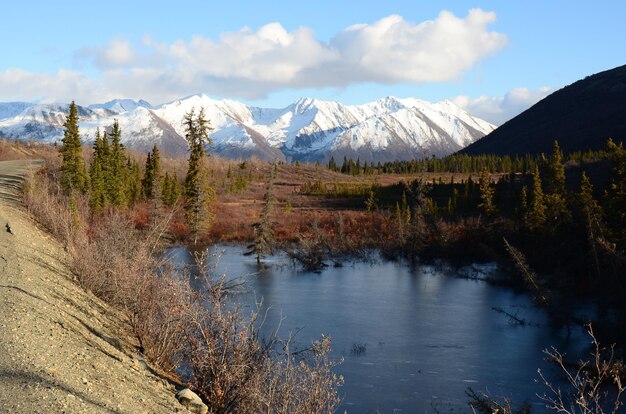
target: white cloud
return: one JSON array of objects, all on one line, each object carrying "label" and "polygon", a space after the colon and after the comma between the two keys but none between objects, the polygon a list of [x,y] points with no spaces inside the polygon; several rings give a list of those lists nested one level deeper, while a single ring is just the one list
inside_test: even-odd
[{"label": "white cloud", "polygon": [[466,110],[473,115],[490,122],[496,125],[500,125],[524,111],[553,92],[555,89],[548,87],[543,87],[533,90],[526,88],[516,88],[509,91],[503,96],[481,96],[477,98],[472,98],[465,96],[459,96],[452,99],[454,103]]},{"label": "white cloud", "polygon": [[16,68],[10,68],[0,72],[0,93],[3,100],[38,100],[44,102],[56,101],[61,102],[68,102],[75,99],[81,103],[86,104],[111,97],[98,82],[79,72],[62,69],[53,74],[35,73],[29,72]]},{"label": "white cloud", "polygon": [[[355,83],[417,84],[447,81],[458,77],[477,62],[497,52],[507,43],[507,36],[487,29],[496,20],[496,14],[472,8],[463,19],[443,10],[436,19],[415,24],[395,14],[369,24],[357,24],[344,29],[326,43],[316,39],[311,29],[301,27],[289,32],[279,23],[270,23],[254,31],[248,28],[222,34],[216,40],[201,36],[169,43],[160,43],[150,38],[134,45],[124,39],[114,39],[103,45],[82,48],[75,53],[77,59],[92,66],[98,76],[90,79],[75,73],[82,86],[78,91],[71,85],[57,85],[51,90],[39,90],[36,95],[66,96],[72,93],[89,96],[103,91],[120,93],[119,96],[143,98],[159,102],[198,92],[238,98],[256,99],[265,97],[270,92],[288,89],[334,87],[343,88]],[[46,84],[55,75],[31,74],[33,78],[44,78],[33,82]],[[4,84],[0,81],[0,91],[4,91]]]},{"label": "white cloud", "polygon": [[457,77],[479,60],[496,52],[507,43],[506,35],[487,31],[487,25],[495,21],[495,14],[473,8],[463,20],[446,11],[441,12],[437,19],[417,24],[405,21],[401,16],[389,16],[369,25],[358,25],[347,28],[332,39],[329,45],[339,51],[341,59],[337,64],[343,74],[342,82],[351,83],[352,76],[356,73],[358,81],[389,83],[405,82],[418,83],[446,81]]},{"label": "white cloud", "polygon": [[84,47],[77,51],[75,55],[79,59],[92,59],[98,68],[106,70],[112,68],[126,67],[132,65],[135,61],[135,52],[130,42],[125,39],[117,38],[111,40],[104,45],[93,47]]}]

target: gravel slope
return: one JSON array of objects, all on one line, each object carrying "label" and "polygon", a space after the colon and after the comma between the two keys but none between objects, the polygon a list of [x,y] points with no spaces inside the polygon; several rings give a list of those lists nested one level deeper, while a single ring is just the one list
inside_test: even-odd
[{"label": "gravel slope", "polygon": [[[19,203],[19,191],[22,178],[32,163],[28,161],[0,161],[0,413],[166,413],[187,412],[175,399],[173,386],[152,373],[139,356],[133,354],[131,347],[123,340],[124,323],[122,317],[93,296],[80,289],[71,279],[71,274],[64,265],[64,251],[58,243],[38,228]],[[14,235],[6,232],[5,223],[10,223]]]}]

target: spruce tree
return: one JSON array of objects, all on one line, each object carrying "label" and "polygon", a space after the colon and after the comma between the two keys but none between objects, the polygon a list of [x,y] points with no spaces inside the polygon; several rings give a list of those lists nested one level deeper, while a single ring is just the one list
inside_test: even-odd
[{"label": "spruce tree", "polygon": [[170,176],[171,181],[170,182],[170,198],[171,204],[169,205],[174,205],[179,199],[181,195],[181,187],[177,176],[175,175],[171,175],[173,176]]},{"label": "spruce tree", "polygon": [[495,206],[493,201],[494,195],[494,189],[491,184],[488,169],[484,169],[479,181],[480,197],[481,200],[478,206],[484,213],[490,216],[496,211]]},{"label": "spruce tree", "polygon": [[126,157],[126,167],[123,171],[122,179],[123,185],[123,196],[125,205],[130,206],[134,205],[141,197],[142,192],[141,183],[141,170],[139,165],[136,160]]},{"label": "spruce tree", "polygon": [[154,178],[152,172],[152,157],[151,152],[148,152],[144,169],[144,176],[142,180],[142,193],[143,197],[147,199],[151,198],[151,188]]},{"label": "spruce tree", "polygon": [[520,206],[518,212],[518,217],[524,226],[528,226],[528,221],[527,223],[529,213],[528,196],[528,189],[526,185],[524,185],[521,190],[520,195]]},{"label": "spruce tree", "polygon": [[155,144],[152,151],[152,169],[153,181],[151,191],[151,196],[156,199],[160,198],[160,195],[162,190],[161,186],[162,178],[162,171],[160,157],[160,153],[158,148]]},{"label": "spruce tree", "polygon": [[190,152],[188,163],[188,168],[183,187],[183,192],[186,199],[186,216],[194,237],[194,244],[196,244],[200,231],[204,228],[208,227],[215,217],[212,211],[216,198],[215,189],[209,183],[208,171],[203,163],[207,145],[212,145],[212,141],[209,135],[210,123],[205,117],[204,109],[202,107],[196,117],[193,107],[189,113],[185,114],[183,121]]},{"label": "spruce tree", "polygon": [[161,186],[162,178],[161,174],[160,157],[158,148],[155,144],[151,152],[149,152],[147,156],[142,183],[142,188],[143,194],[146,199],[157,199],[161,197]]},{"label": "spruce tree", "polygon": [[368,191],[368,196],[365,202],[365,204],[367,211],[372,212],[378,209],[378,203],[375,192],[371,188],[369,192]]},{"label": "spruce tree", "polygon": [[557,194],[565,198],[565,170],[563,162],[563,154],[557,141],[555,140],[553,143],[553,151],[550,160],[550,165],[549,163],[551,177],[550,184],[549,192],[553,194]]},{"label": "spruce tree", "polygon": [[549,175],[546,185],[548,190],[545,199],[547,212],[547,216],[551,219],[551,224],[556,225],[565,220],[569,220],[571,216],[567,204],[567,197],[565,183],[565,170],[563,162],[563,156],[558,143],[555,139],[553,146],[553,151],[548,165]]},{"label": "spruce tree", "polygon": [[166,171],[163,177],[161,187],[162,188],[161,195],[161,199],[163,203],[167,206],[169,206],[168,202],[170,198],[171,194],[171,185],[170,181],[169,173]]},{"label": "spruce tree", "polygon": [[401,199],[401,203],[400,205],[402,216],[403,219],[405,224],[409,224],[411,221],[411,210],[408,204],[407,199],[406,191],[403,191]]},{"label": "spruce tree", "polygon": [[84,194],[88,191],[88,179],[83,158],[78,123],[78,110],[73,100],[69,108],[69,112],[64,125],[65,129],[62,141],[63,145],[61,149],[62,164],[61,169],[61,187],[66,195],[68,195],[75,191]]},{"label": "spruce tree", "polygon": [[329,170],[333,171],[337,171],[337,167],[336,162],[333,156],[331,156],[328,166]]},{"label": "spruce tree", "polygon": [[601,221],[603,216],[603,212],[602,208],[599,204],[594,198],[593,191],[593,187],[588,177],[584,171],[581,180],[581,184],[580,191],[578,195],[578,200],[582,210],[585,212],[585,215],[589,214],[596,221]]},{"label": "spruce tree", "polygon": [[543,192],[541,179],[538,166],[535,166],[533,174],[533,186],[532,197],[528,217],[528,226],[532,229],[537,229],[543,227],[546,221],[546,210],[544,194]]},{"label": "spruce tree", "polygon": [[174,205],[178,200],[180,196],[180,186],[177,177],[174,175],[170,175],[166,172],[163,179],[162,192],[162,200],[165,205],[170,207]]},{"label": "spruce tree", "polygon": [[600,276],[600,263],[597,250],[597,240],[602,237],[605,229],[603,225],[603,211],[601,207],[593,197],[593,187],[585,172],[582,173],[581,186],[578,196],[579,209],[582,216],[582,220],[585,224],[585,228],[587,235],[587,239],[593,261],[593,269],[596,276]]},{"label": "spruce tree", "polygon": [[248,246],[249,250],[246,254],[254,254],[256,257],[257,263],[260,263],[262,258],[267,254],[271,254],[273,251],[274,236],[273,225],[271,218],[272,206],[274,202],[273,185],[273,177],[271,177],[264,197],[264,204],[259,221],[253,224],[253,228],[255,236],[253,243]]},{"label": "spruce tree", "polygon": [[102,137],[99,129],[97,129],[93,149],[93,156],[90,168],[90,178],[91,190],[89,196],[89,204],[91,209],[96,212],[106,207],[108,202],[106,189],[107,183],[107,175],[106,166],[108,154],[105,153],[105,148],[104,141],[106,137]]},{"label": "spruce tree", "polygon": [[607,143],[607,154],[611,162],[611,179],[610,186],[605,196],[607,206],[606,215],[614,236],[618,241],[626,243],[626,152],[621,142],[618,146],[610,138]]},{"label": "spruce tree", "polygon": [[111,143],[109,163],[108,194],[108,198],[113,206],[123,206],[126,202],[125,186],[126,166],[126,160],[124,147],[121,143],[121,130],[118,121],[114,120],[113,126],[111,130]]}]

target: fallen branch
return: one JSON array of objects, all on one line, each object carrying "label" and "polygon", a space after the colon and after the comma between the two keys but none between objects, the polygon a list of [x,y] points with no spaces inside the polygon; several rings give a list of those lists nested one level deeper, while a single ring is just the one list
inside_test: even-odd
[{"label": "fallen branch", "polygon": [[496,307],[492,307],[492,310],[496,311],[497,313],[502,314],[509,319],[509,321],[515,325],[526,326],[539,326],[538,324],[529,322],[527,320],[517,317],[517,312],[516,314],[512,314],[506,311],[501,308]]}]

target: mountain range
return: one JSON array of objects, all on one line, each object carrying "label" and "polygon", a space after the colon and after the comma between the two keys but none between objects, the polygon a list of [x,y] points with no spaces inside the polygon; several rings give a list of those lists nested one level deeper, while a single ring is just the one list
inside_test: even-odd
[{"label": "mountain range", "polygon": [[615,142],[626,141],[626,65],[586,77],[553,93],[522,113],[508,121],[486,136],[461,151],[468,154],[496,154],[501,155],[550,153],[554,140],[558,140],[561,148],[566,153],[578,151],[597,150],[605,148],[607,140],[611,137]]},{"label": "mountain range", "polygon": [[[458,151],[494,130],[495,126],[471,115],[449,101],[433,103],[411,98],[403,99],[389,97],[361,105],[344,105],[337,102],[303,98],[283,108],[275,109],[252,107],[233,100],[218,100],[199,94],[156,106],[142,100],[119,99],[100,104],[79,107],[80,131],[85,144],[93,141],[96,129],[109,129],[115,118],[119,121],[122,131],[122,141],[128,147],[148,151],[155,143],[163,151],[173,154],[185,153],[187,149],[182,122],[183,116],[193,108],[197,110],[202,107],[213,128],[210,134],[214,144],[210,151],[229,158],[246,158],[252,156],[270,160],[303,161],[322,161],[345,156],[364,161],[387,161],[446,155]],[[69,104],[39,104],[20,102],[0,103],[0,136],[48,142],[60,142],[63,135],[63,125]]]}]

